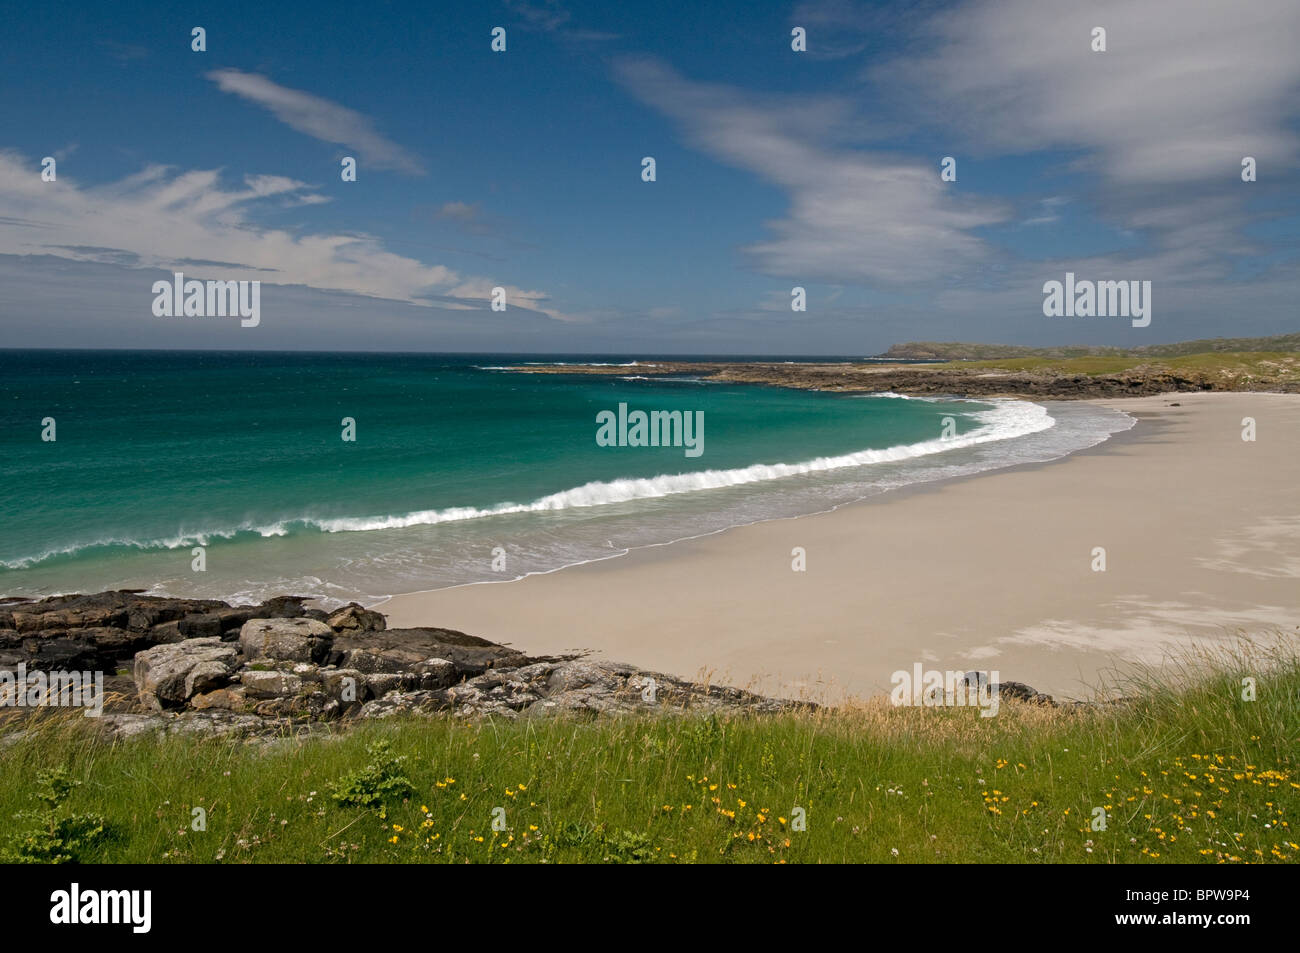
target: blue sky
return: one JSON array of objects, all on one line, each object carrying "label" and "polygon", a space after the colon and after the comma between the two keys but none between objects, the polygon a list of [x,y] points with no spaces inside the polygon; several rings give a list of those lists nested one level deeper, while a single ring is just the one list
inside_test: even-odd
[{"label": "blue sky", "polygon": [[[0,346],[181,347],[681,353],[874,353],[903,340],[1127,344],[1296,331],[1300,205],[1297,168],[1300,8],[1293,0],[1142,0],[877,3],[859,1],[614,4],[512,0],[506,3],[420,4],[42,4],[23,8],[11,20],[0,93]],[[262,280],[262,322],[253,329],[225,319],[154,317],[151,283],[179,268],[188,278]],[[1083,278],[1153,281],[1153,323],[1140,329],[1119,318],[1045,318],[1042,285],[1069,270]],[[341,157],[358,158],[357,182],[340,180]],[[1240,160],[1256,157],[1259,181],[1241,182]],[[808,311],[790,311],[790,289],[807,288]],[[939,180],[942,157],[957,158],[957,182]],[[488,293],[506,287],[510,308],[491,312]],[[641,157],[656,158],[657,182],[641,181]],[[1107,51],[1091,50],[1092,27],[1107,28]],[[807,30],[807,52],[791,50],[791,28]],[[57,159],[56,181],[40,180],[44,156]],[[495,26],[506,28],[506,52],[489,49]],[[206,29],[206,52],[191,50],[192,27]]]}]

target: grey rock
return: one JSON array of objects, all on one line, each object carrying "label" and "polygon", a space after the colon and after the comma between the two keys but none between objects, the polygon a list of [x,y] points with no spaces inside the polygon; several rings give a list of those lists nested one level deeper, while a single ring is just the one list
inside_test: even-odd
[{"label": "grey rock", "polygon": [[[0,598],[0,668],[104,670],[107,693],[105,730],[117,738],[150,731],[283,736],[288,728],[296,733],[336,718],[380,718],[402,713],[447,714],[470,719],[540,717],[572,712],[617,716],[639,712],[772,712],[795,704],[731,689],[693,684],[624,664],[575,655],[530,657],[513,648],[449,629],[430,627],[386,630],[382,615],[354,603],[329,612],[304,608],[301,596],[280,597],[254,606],[232,606],[218,601],[151,597],[126,590],[39,600]],[[1026,686],[1006,682],[1002,689],[1010,698],[1047,699]],[[130,679],[123,671],[132,658]]]},{"label": "grey rock", "polygon": [[404,670],[405,664],[401,658],[394,657],[384,653],[362,648],[343,651],[342,655],[341,664],[349,668],[366,674],[399,673]]},{"label": "grey rock", "polygon": [[308,618],[291,618],[287,619],[253,619],[243,624],[240,632],[239,643],[247,659],[268,658],[302,662],[323,661],[328,654],[333,640],[333,631],[322,622]]},{"label": "grey rock", "polygon": [[107,714],[98,720],[100,728],[111,738],[121,740],[151,733],[219,737],[238,735],[255,735],[266,730],[266,720],[251,714],[239,714],[218,710],[197,712],[152,714],[146,713],[129,713]]},{"label": "grey rock", "polygon": [[[197,685],[212,686],[223,677],[227,677],[234,672],[238,661],[238,654],[233,646],[216,638],[202,638],[161,645],[142,651],[136,655],[133,674],[138,694],[142,703],[157,710],[181,706],[188,700]],[[202,664],[202,670],[194,680],[190,678],[192,671]]]},{"label": "grey rock", "polygon": [[356,603],[350,603],[329,614],[325,621],[328,626],[337,632],[354,632],[381,631],[386,629],[386,619],[381,613],[367,609]]},{"label": "grey rock", "polygon": [[625,678],[638,672],[634,667],[618,663],[603,663],[584,660],[575,660],[563,664],[555,668],[549,678],[549,687],[552,692],[563,692],[578,688],[594,687],[606,691],[613,691],[621,688]]},{"label": "grey rock", "polygon": [[430,713],[444,710],[449,707],[447,698],[443,692],[421,691],[405,693],[392,693],[381,699],[376,699],[366,703],[359,711],[358,717],[366,719],[391,717],[395,715],[411,713]]},{"label": "grey rock", "polygon": [[1052,696],[1042,693],[1023,683],[1011,681],[998,683],[991,687],[998,693],[1000,698],[1005,697],[1036,704],[1055,706],[1056,703]]},{"label": "grey rock", "polygon": [[365,675],[365,683],[372,697],[381,698],[389,693],[403,688],[410,689],[416,687],[414,678],[407,673],[378,672]]},{"label": "grey rock", "polygon": [[184,688],[184,696],[188,699],[199,693],[208,692],[221,687],[229,681],[231,674],[227,661],[205,660],[199,662],[193,666],[185,677]]},{"label": "grey rock", "polygon": [[245,690],[242,685],[231,685],[204,693],[194,695],[190,700],[190,707],[196,710],[219,709],[239,712],[246,710],[248,704]]},{"label": "grey rock", "polygon": [[367,676],[358,670],[326,668],[321,670],[322,689],[329,696],[345,705],[352,703],[362,703],[369,697]]},{"label": "grey rock", "polygon": [[537,661],[516,650],[454,630],[424,627],[342,634],[335,639],[334,648],[338,656],[334,663],[367,671],[409,671],[425,659],[436,658],[452,662],[459,676],[473,677],[495,667],[517,667]]},{"label": "grey rock", "polygon": [[252,710],[262,717],[285,719],[295,722],[320,720],[337,716],[341,710],[338,701],[329,697],[323,692],[316,691],[299,694],[289,694],[253,701]]},{"label": "grey rock", "polygon": [[459,678],[459,674],[454,663],[449,660],[430,657],[418,663],[412,667],[412,672],[419,677],[419,687],[423,689],[436,689],[452,686]]},{"label": "grey rock", "polygon": [[303,688],[303,679],[291,673],[275,670],[254,670],[245,668],[240,674],[240,680],[246,695],[255,698],[267,698],[298,694]]}]

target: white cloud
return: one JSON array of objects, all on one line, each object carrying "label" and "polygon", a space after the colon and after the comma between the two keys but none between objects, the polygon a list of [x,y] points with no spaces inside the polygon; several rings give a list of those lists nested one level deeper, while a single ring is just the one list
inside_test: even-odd
[{"label": "white cloud", "polygon": [[1068,203],[1070,199],[1060,196],[1051,196],[1038,201],[1038,214],[1023,221],[1019,224],[1026,226],[1033,226],[1056,223],[1061,220],[1060,208]]},{"label": "white cloud", "polygon": [[621,35],[605,31],[570,27],[572,13],[556,0],[539,0],[533,3],[526,0],[506,0],[505,6],[520,18],[526,29],[560,35],[563,39],[591,43],[601,43],[620,39]]},{"label": "white cloud", "polygon": [[556,0],[542,0],[536,3],[530,3],[523,0],[506,0],[506,6],[531,26],[550,32],[557,30],[572,19],[570,12],[562,7]]},{"label": "white cloud", "polygon": [[471,222],[479,216],[479,205],[457,201],[443,203],[437,214],[437,218],[448,219],[463,222]]},{"label": "white cloud", "polygon": [[853,0],[805,0],[795,7],[790,17],[791,27],[803,27],[807,33],[807,49],[802,55],[815,59],[839,59],[860,54],[868,48],[872,33],[879,30],[887,15],[887,11]]},{"label": "white cloud", "polygon": [[[1097,0],[1086,5],[1042,0],[975,0],[933,16],[914,37],[927,51],[879,64],[870,71],[885,100],[926,104],[925,116],[952,136],[953,148],[988,156],[1060,153],[1060,171],[1087,189],[1076,197],[1085,210],[1137,242],[1131,249],[1049,263],[1014,262],[1002,276],[1002,288],[1024,307],[1049,269],[1150,278],[1158,284],[1168,319],[1170,292],[1177,287],[1184,312],[1207,303],[1226,289],[1240,299],[1281,300],[1289,279],[1275,268],[1260,268],[1247,290],[1234,269],[1266,248],[1247,228],[1276,214],[1268,197],[1284,195],[1296,171],[1296,94],[1300,89],[1300,59],[1294,54],[1300,30],[1300,5],[1291,0],[1258,0],[1244,5],[1205,0]],[[1242,156],[1252,155],[1269,174],[1250,186],[1240,180]],[[1022,225],[1056,225],[1060,210],[1047,199]],[[953,291],[937,298],[938,306],[979,307],[976,293]],[[1105,27],[1107,52],[1092,51],[1092,30]],[[983,293],[983,308],[996,308],[997,294]]]},{"label": "white cloud", "polygon": [[196,277],[219,266],[221,279],[259,279],[265,284],[291,285],[370,296],[428,306],[433,298],[451,298],[465,307],[483,307],[495,285],[506,287],[510,303],[562,319],[565,315],[543,306],[549,295],[485,278],[461,275],[452,269],[387,252],[378,238],[369,235],[305,234],[259,225],[252,214],[264,204],[311,204],[325,199],[304,183],[283,176],[250,174],[237,189],[222,188],[217,170],[179,171],[155,164],[119,181],[86,188],[62,173],[56,182],[41,182],[38,164],[11,152],[0,152],[0,254],[51,255],[81,261],[128,263],[138,268],[173,269],[181,262],[215,262],[221,265],[184,268]]},{"label": "white cloud", "polygon": [[[1293,0],[1251,0],[1247,4],[1212,0],[1097,0],[1084,4],[1054,0],[976,0],[933,17],[920,35],[932,48],[920,58],[905,57],[876,67],[871,73],[886,90],[903,86],[930,98],[937,117],[963,131],[976,146],[995,153],[1019,153],[1052,148],[1087,150],[1081,167],[1097,171],[1110,183],[1146,185],[1201,180],[1237,181],[1242,156],[1253,155],[1272,170],[1295,162],[1298,139],[1288,119],[1295,115],[1295,95],[1300,86],[1300,5]],[[1091,32],[1098,25],[1107,30],[1107,52],[1091,50]]]},{"label": "white cloud", "polygon": [[232,93],[269,110],[278,119],[295,130],[322,141],[355,149],[369,166],[381,169],[392,169],[410,174],[423,174],[424,170],[419,160],[407,150],[378,133],[369,118],[354,110],[318,96],[279,85],[263,76],[232,69],[210,71],[207,75],[224,92]]},{"label": "white cloud", "polygon": [[1006,220],[1010,213],[1000,202],[977,200],[956,192],[940,181],[938,162],[839,148],[835,144],[853,131],[852,112],[844,102],[829,98],[784,99],[750,96],[728,87],[691,82],[656,60],[626,60],[617,65],[617,76],[638,98],[679,122],[692,143],[722,162],[749,171],[789,191],[791,207],[786,218],[766,223],[775,236],[746,248],[764,272],[792,278],[871,283],[925,281],[986,259],[990,249],[970,230]]}]

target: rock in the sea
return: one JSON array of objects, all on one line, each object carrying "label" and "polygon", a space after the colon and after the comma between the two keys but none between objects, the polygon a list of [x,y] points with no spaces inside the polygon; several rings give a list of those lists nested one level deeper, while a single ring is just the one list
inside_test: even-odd
[{"label": "rock in the sea", "polygon": [[137,653],[134,664],[134,679],[141,703],[158,710],[181,707],[197,692],[210,691],[227,681],[238,665],[238,654],[234,646],[214,636],[161,645]]},{"label": "rock in the sea", "polygon": [[308,617],[284,619],[253,619],[245,623],[240,632],[239,643],[247,659],[252,660],[260,658],[305,662],[323,662],[329,653],[333,638],[333,630],[323,622]]}]

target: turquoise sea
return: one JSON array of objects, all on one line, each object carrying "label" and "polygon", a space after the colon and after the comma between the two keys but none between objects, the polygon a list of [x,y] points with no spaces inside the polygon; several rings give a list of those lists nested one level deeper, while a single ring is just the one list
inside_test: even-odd
[{"label": "turquoise sea", "polygon": [[[117,587],[240,600],[287,593],[370,603],[388,594],[524,575],[756,521],[820,511],[913,483],[1063,456],[1131,425],[1129,418],[1082,404],[915,399],[806,392],[690,379],[646,380],[655,358],[534,356],[100,351],[0,351],[0,594],[46,594]],[[597,413],[627,409],[703,413],[703,454],[689,458],[682,447],[597,446]],[[504,368],[554,361],[619,365],[611,377],[519,373]],[[355,420],[355,441],[342,440],[344,417]],[[204,547],[205,571],[194,571],[194,547]]]}]

